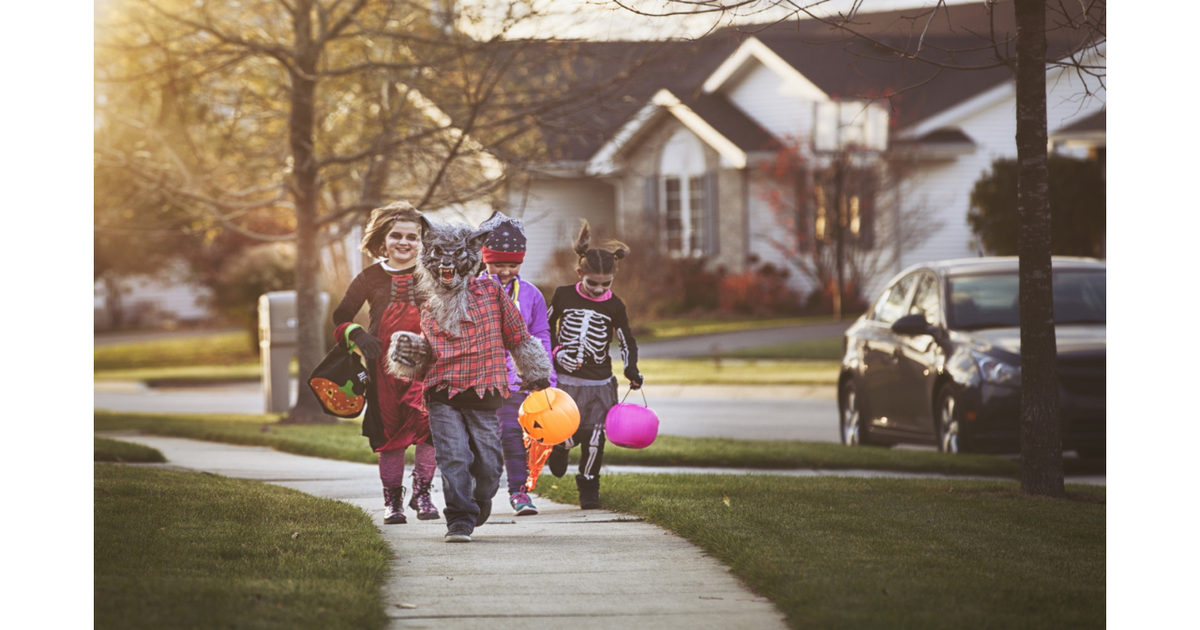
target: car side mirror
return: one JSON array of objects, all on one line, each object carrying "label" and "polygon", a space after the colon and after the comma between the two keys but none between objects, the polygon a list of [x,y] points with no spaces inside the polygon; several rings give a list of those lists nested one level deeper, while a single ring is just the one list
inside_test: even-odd
[{"label": "car side mirror", "polygon": [[923,335],[927,334],[932,335],[934,331],[932,327],[927,321],[923,313],[917,313],[901,317],[895,321],[891,327],[892,331],[899,334],[912,336]]}]

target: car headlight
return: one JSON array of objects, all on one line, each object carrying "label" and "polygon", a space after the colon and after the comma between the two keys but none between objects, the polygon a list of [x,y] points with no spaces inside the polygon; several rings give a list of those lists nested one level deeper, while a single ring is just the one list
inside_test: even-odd
[{"label": "car headlight", "polygon": [[993,357],[972,351],[972,355],[985,382],[1008,386],[1020,386],[1020,367],[1003,362]]}]

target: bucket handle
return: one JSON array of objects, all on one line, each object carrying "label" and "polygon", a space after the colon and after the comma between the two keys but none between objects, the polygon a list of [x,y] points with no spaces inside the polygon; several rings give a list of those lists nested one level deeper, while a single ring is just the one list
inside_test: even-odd
[{"label": "bucket handle", "polygon": [[[644,393],[644,386],[637,389],[641,394],[643,398],[643,406],[649,407]],[[631,386],[625,395],[621,400],[621,403],[624,403],[626,399],[633,390]]]}]

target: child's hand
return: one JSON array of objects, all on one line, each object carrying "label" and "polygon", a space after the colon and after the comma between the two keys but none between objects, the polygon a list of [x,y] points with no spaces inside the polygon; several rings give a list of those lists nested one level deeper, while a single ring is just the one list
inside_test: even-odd
[{"label": "child's hand", "polygon": [[581,362],[577,357],[573,357],[567,348],[560,348],[555,354],[555,360],[558,366],[570,372],[578,371],[581,366]]},{"label": "child's hand", "polygon": [[644,382],[644,378],[633,365],[625,368],[624,375],[630,381],[630,385],[632,390],[640,389]]}]

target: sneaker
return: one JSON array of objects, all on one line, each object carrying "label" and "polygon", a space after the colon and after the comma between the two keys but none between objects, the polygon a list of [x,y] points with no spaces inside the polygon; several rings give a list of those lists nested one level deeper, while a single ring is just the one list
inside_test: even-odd
[{"label": "sneaker", "polygon": [[548,466],[552,474],[556,477],[563,477],[566,473],[568,466],[568,462],[569,450],[558,447],[554,447],[548,459]]},{"label": "sneaker", "polygon": [[444,538],[445,542],[452,543],[467,543],[471,542],[471,538],[470,533],[465,525],[458,524],[456,523],[449,526],[448,530]]},{"label": "sneaker", "polygon": [[538,512],[537,508],[533,505],[527,493],[523,490],[510,494],[510,503],[516,516],[536,515]]}]

